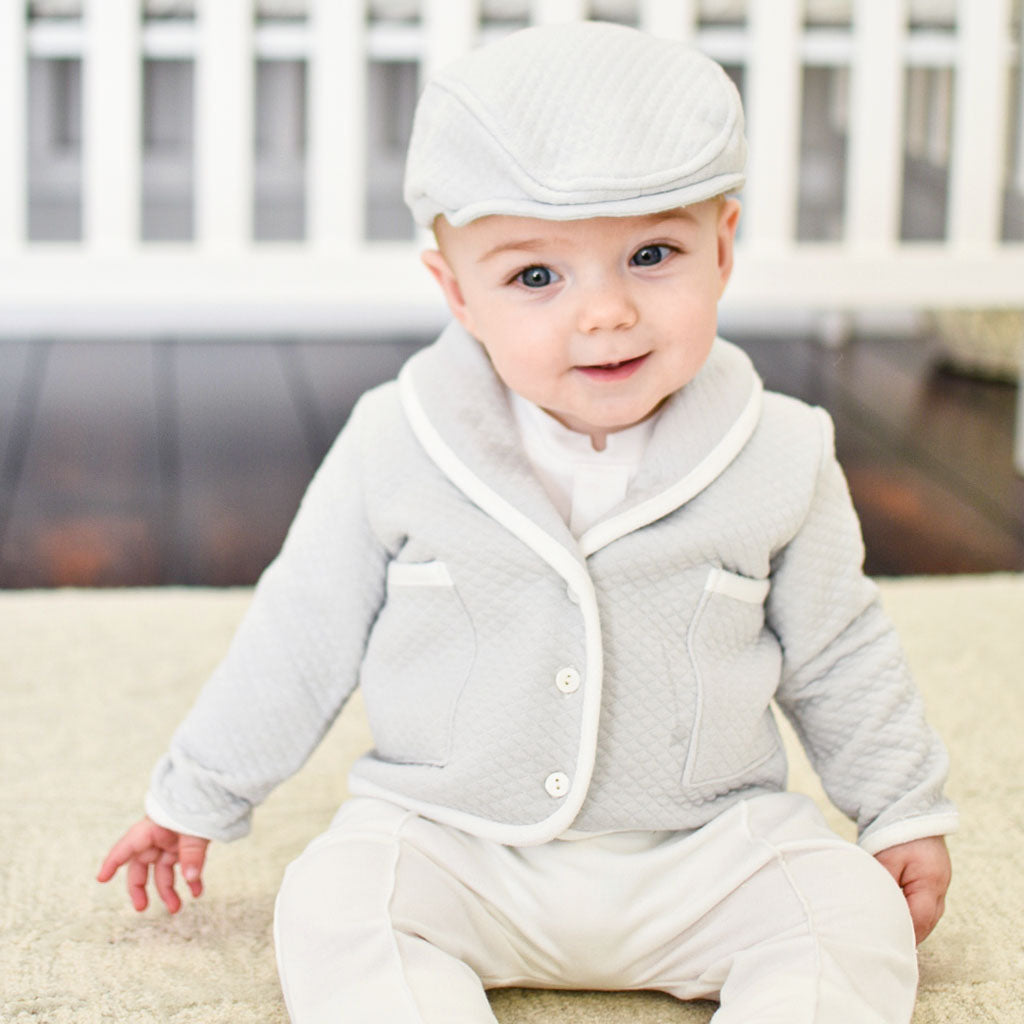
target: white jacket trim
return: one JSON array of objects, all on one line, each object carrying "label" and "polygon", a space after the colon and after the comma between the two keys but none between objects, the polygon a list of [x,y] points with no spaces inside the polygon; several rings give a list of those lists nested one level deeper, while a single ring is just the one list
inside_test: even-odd
[{"label": "white jacket trim", "polygon": [[390,587],[398,586],[413,587],[450,587],[454,584],[447,566],[442,561],[434,561],[422,563],[413,563],[390,561],[387,568],[387,582]]},{"label": "white jacket trim", "polygon": [[201,832],[197,832],[195,827],[180,822],[164,808],[154,793],[150,789],[145,796],[144,807],[145,814],[157,825],[183,835],[192,835],[211,840],[219,837]]},{"label": "white jacket trim", "polygon": [[770,590],[770,580],[748,578],[717,567],[710,570],[705,586],[706,592],[729,596],[736,600],[759,605],[763,603]]},{"label": "white jacket trim", "polygon": [[[585,691],[579,752],[569,792],[559,799],[558,809],[548,818],[530,826],[509,826],[468,815],[463,816],[476,834],[502,842],[513,840],[519,845],[546,842],[568,828],[577,816],[586,798],[595,764],[600,716],[603,673],[603,649],[600,618],[595,589],[583,562],[516,508],[510,504],[467,467],[445,441],[430,421],[418,397],[410,374],[403,371],[398,380],[402,404],[413,432],[429,456],[454,485],[497,522],[507,529],[553,568],[566,582],[576,597],[584,620],[586,661]],[[445,820],[459,827],[456,816],[445,808]],[[414,807],[406,798],[403,805]],[[429,815],[429,808],[412,808],[422,810]],[[369,794],[360,783],[360,791]]]},{"label": "white jacket trim", "polygon": [[684,477],[661,493],[619,515],[600,522],[583,534],[579,542],[583,555],[587,557],[608,544],[659,519],[680,507],[706,488],[732,463],[753,435],[761,415],[763,400],[763,383],[755,376],[751,393],[745,407],[719,443]]},{"label": "white jacket trim", "polygon": [[[497,844],[520,847],[541,845],[559,837],[569,829],[568,825],[563,826],[569,805],[561,806],[555,814],[534,824],[522,825],[507,824],[454,809],[445,804],[437,804],[411,798],[369,781],[358,775],[351,775],[348,787],[350,795],[370,797],[384,800],[431,820],[436,821]],[[577,795],[575,784],[565,800],[575,799]],[[575,818],[579,811],[574,805],[571,817]]]},{"label": "white jacket trim", "polygon": [[956,811],[916,816],[873,831],[869,830],[861,837],[859,844],[865,851],[873,855],[891,847],[923,838],[953,834],[958,830],[959,817]]}]

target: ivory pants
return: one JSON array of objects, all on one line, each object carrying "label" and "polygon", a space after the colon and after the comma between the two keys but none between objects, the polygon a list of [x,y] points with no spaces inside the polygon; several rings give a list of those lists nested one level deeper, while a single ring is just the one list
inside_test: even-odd
[{"label": "ivory pants", "polygon": [[275,934],[279,970],[289,1014],[295,1024],[495,1024],[484,989],[508,986],[584,989],[656,989],[682,999],[719,999],[714,1024],[908,1024],[918,981],[912,922],[900,889],[875,859],[831,832],[810,800],[793,794],[773,794],[742,803],[694,833],[614,835],[521,848],[501,846],[435,823],[382,801],[360,798],[345,803],[332,824],[287,870],[276,905]]}]

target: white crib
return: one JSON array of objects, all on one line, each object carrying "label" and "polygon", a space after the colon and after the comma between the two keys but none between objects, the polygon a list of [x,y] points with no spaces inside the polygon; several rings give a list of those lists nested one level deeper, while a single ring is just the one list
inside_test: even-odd
[{"label": "white crib", "polygon": [[[402,156],[420,76],[474,44],[530,22],[601,16],[692,41],[726,65],[744,91],[750,138],[750,172],[736,274],[727,294],[725,316],[776,311],[840,314],[959,307],[1024,307],[1024,22],[1017,0],[366,0],[0,0],[0,334],[325,333],[341,336],[430,328],[444,320],[439,298],[417,259],[418,239],[400,200]],[[1017,449],[1024,472],[1024,418]]]}]

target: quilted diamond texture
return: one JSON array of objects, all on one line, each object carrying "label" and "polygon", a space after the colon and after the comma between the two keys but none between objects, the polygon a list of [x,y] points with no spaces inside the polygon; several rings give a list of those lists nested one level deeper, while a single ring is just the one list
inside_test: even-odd
[{"label": "quilted diamond texture", "polygon": [[[356,766],[352,775],[393,793],[396,800],[430,804],[514,828],[543,824],[566,801],[584,800],[574,826],[586,830],[695,828],[744,796],[784,788],[786,767],[770,710],[772,699],[794,721],[833,800],[869,834],[913,817],[947,810],[940,793],[947,767],[943,748],[927,726],[895,635],[859,567],[863,549],[844,480],[831,452],[831,429],[824,415],[780,396],[765,395],[761,422],[742,450],[706,488],[663,517],[599,546],[586,560],[522,459],[500,389],[478,348],[455,340],[417,362],[425,405],[459,471],[446,472],[400,406],[399,387],[387,385],[363,399],[305,497],[281,556],[265,574],[236,640],[153,776],[156,803],[201,834],[230,839],[245,832],[251,806],[302,764],[355,686],[360,668],[379,749]],[[604,678],[588,660],[585,606],[571,597],[565,576],[588,572],[596,595]],[[735,406],[695,381],[691,393],[702,421]],[[590,707],[600,716],[595,748],[580,750]],[[567,665],[580,672],[581,686],[566,693],[556,680]],[[580,755],[594,761],[588,790],[575,777]],[[544,785],[556,772],[568,776],[569,794]],[[487,493],[464,489],[476,477],[487,482]],[[659,449],[666,473],[671,467],[668,445]],[[647,492],[626,497],[642,505]]]},{"label": "quilted diamond texture", "polygon": [[[701,168],[722,151],[736,125],[739,110],[722,95],[724,73],[713,62],[675,44],[615,26],[582,23],[534,30],[475,54],[440,78],[440,85],[462,100],[518,165],[538,181],[555,190],[603,188],[622,180],[661,184]],[[635,96],[645,98],[639,117]],[[608,135],[614,130],[615,145],[610,147]],[[671,132],[658,131],[669,124]]]},{"label": "quilted diamond texture", "polygon": [[429,225],[438,212],[457,225],[492,212],[555,217],[593,216],[592,204],[641,202],[632,212],[641,213],[685,205],[741,186],[746,153],[741,105],[737,91],[720,66],[691,48],[619,25],[583,22],[526,29],[460,59],[428,83],[417,109],[408,156],[405,195],[419,223]]}]

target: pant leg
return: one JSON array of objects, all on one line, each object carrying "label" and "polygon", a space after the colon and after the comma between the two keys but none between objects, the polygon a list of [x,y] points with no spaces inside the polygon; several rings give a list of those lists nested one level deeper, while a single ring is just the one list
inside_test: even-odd
[{"label": "pant leg", "polygon": [[[904,898],[889,874],[873,858],[853,846],[826,850],[780,848],[777,859],[763,873],[783,876],[788,892],[779,902],[795,901],[801,908],[805,922],[737,953],[721,992],[722,1008],[715,1018],[715,1024],[796,1024],[908,1024],[912,1016],[918,980],[914,933]],[[755,898],[758,883],[755,879],[748,895]]]},{"label": "pant leg", "polygon": [[[906,1024],[911,1020],[917,985],[917,964],[912,922],[902,893],[887,872],[870,855],[833,835],[811,802],[787,793],[751,801],[740,810],[742,827],[722,836],[721,865],[746,851],[747,863],[761,865],[681,933],[676,947],[660,966],[663,974],[678,973],[675,984],[655,984],[683,998],[717,994],[722,1006],[713,1018],[716,1024]],[[715,852],[712,844],[703,853]]]},{"label": "pant leg", "polygon": [[343,808],[329,831],[315,840],[286,871],[275,908],[275,938],[279,975],[292,1024],[496,1024],[479,977],[462,959],[417,935],[395,927],[392,917],[399,889],[429,891],[433,900],[443,904],[450,888],[447,871],[439,869],[431,879],[411,877],[403,865],[403,829],[415,816],[380,801],[355,801]]},{"label": "pant leg", "polygon": [[631,838],[561,843],[520,850],[499,846],[429,822],[380,801],[356,801],[342,809],[333,829],[315,842],[287,872],[279,899],[276,926],[279,967],[290,1013],[295,1024],[378,1021],[400,1024],[494,1024],[483,984],[568,988],[661,989],[682,999],[721,998],[715,1024],[907,1024],[916,990],[916,960],[910,916],[897,886],[873,858],[832,834],[809,800],[790,794],[778,794],[741,804],[692,835],[636,845]]}]

